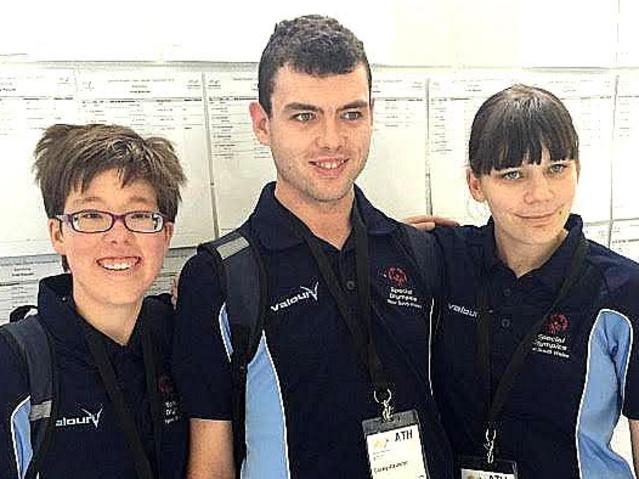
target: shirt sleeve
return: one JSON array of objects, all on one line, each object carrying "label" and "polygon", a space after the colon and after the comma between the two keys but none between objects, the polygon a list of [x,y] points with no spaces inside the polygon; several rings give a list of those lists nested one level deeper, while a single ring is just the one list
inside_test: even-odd
[{"label": "shirt sleeve", "polygon": [[[636,420],[639,419],[639,308],[637,308],[634,317],[629,317],[630,330],[626,341],[620,341],[621,344],[617,345],[614,357],[617,361],[616,368],[618,372],[618,383],[624,385],[623,400],[623,407],[622,412],[627,418]],[[628,342],[629,352],[624,354],[622,345]]]},{"label": "shirt sleeve", "polygon": [[21,478],[28,467],[32,454],[30,440],[30,425],[28,415],[30,407],[26,373],[22,362],[9,345],[4,337],[0,335],[0,479],[14,479]]},{"label": "shirt sleeve", "polygon": [[221,312],[224,296],[218,277],[214,260],[209,253],[201,252],[189,260],[181,272],[179,280],[176,325],[174,337],[173,360],[173,373],[186,414],[192,418],[220,420],[230,420],[232,416],[230,359],[223,338],[226,321],[225,313]]},{"label": "shirt sleeve", "polygon": [[620,393],[623,400],[622,412],[628,419],[639,419],[639,300],[637,294],[639,290],[639,268],[636,264],[628,262],[606,274],[605,282],[613,298],[612,299],[605,316],[615,320],[606,321],[605,336],[610,357],[613,362],[619,388],[623,388]]}]

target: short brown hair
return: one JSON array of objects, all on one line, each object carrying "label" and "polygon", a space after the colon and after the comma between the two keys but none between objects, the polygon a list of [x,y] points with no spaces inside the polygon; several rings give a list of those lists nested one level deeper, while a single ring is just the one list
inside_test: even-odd
[{"label": "short brown hair", "polygon": [[158,137],[143,138],[129,128],[117,125],[90,124],[82,125],[56,124],[47,128],[36,147],[34,169],[36,178],[42,193],[46,212],[49,218],[62,213],[67,197],[73,189],[84,191],[96,176],[108,170],[115,169],[119,172],[123,186],[135,180],[147,180],[155,191],[160,212],[166,215],[171,221],[175,220],[181,198],[180,187],[185,184],[186,178],[173,147],[168,140]]},{"label": "short brown hair", "polygon": [[524,162],[540,164],[544,148],[548,151],[551,161],[570,159],[579,160],[578,137],[569,112],[563,103],[553,94],[541,88],[517,84],[493,95],[481,105],[474,119],[471,130],[469,144],[469,165],[473,173],[477,176],[488,174],[494,169],[498,170],[519,166]]}]

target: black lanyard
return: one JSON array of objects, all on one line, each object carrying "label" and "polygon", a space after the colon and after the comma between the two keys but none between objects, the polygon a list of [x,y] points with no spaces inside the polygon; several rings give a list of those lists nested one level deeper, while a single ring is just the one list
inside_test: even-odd
[{"label": "black lanyard", "polygon": [[352,336],[356,350],[361,360],[368,370],[374,389],[374,398],[382,407],[382,416],[388,419],[390,412],[391,389],[372,338],[371,329],[371,292],[369,246],[366,228],[354,201],[351,216],[352,229],[355,241],[356,279],[358,295],[360,319],[355,317],[349,305],[347,295],[341,286],[328,258],[319,241],[302,221],[291,215],[292,223],[309,248],[319,268],[322,277],[344,321]]},{"label": "black lanyard", "polygon": [[[87,327],[85,335],[89,349],[96,363],[100,375],[118,418],[119,424],[124,434],[133,457],[138,479],[154,479],[151,466],[129,407],[124,397],[122,390],[118,384],[116,375],[106,350],[103,339],[95,329]],[[153,422],[156,458],[159,454],[158,439],[159,430],[157,420],[158,405],[154,392],[158,389],[148,389],[155,384],[155,368],[154,353],[150,334],[142,324],[142,346],[147,384],[147,392],[151,406]]]},{"label": "black lanyard", "polygon": [[518,346],[508,364],[499,382],[491,401],[491,381],[490,348],[491,320],[488,305],[488,282],[486,277],[482,282],[478,298],[479,318],[477,329],[477,358],[486,390],[486,396],[490,401],[490,405],[486,423],[486,447],[488,451],[488,463],[492,462],[494,446],[497,430],[497,420],[514,386],[517,377],[520,372],[538,334],[546,322],[549,315],[568,294],[581,275],[587,249],[587,241],[582,235],[572,256],[571,263],[559,292],[550,306],[542,316],[530,329],[525,337]]}]

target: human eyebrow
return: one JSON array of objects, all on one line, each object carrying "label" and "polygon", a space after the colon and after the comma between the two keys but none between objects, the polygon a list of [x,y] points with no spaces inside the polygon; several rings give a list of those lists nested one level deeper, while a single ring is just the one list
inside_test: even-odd
[{"label": "human eyebrow", "polygon": [[127,203],[140,203],[146,205],[154,205],[156,200],[152,200],[144,196],[140,196],[136,195],[129,198],[128,199]]},{"label": "human eyebrow", "polygon": [[321,112],[321,109],[316,106],[308,104],[294,102],[286,105],[284,109],[286,111],[304,111]]},{"label": "human eyebrow", "polygon": [[101,205],[105,204],[104,203],[103,201],[100,197],[94,196],[91,196],[87,197],[83,197],[72,201],[70,206],[74,207],[75,208],[84,206],[88,204],[93,204],[97,203]]},{"label": "human eyebrow", "polygon": [[359,100],[352,102],[345,105],[340,108],[341,111],[345,110],[356,109],[360,109],[367,108],[370,106],[369,102],[362,100]]}]

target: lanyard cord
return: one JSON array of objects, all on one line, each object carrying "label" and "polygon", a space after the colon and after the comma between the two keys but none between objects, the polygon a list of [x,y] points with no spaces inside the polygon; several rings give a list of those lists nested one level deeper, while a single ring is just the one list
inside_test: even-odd
[{"label": "lanyard cord", "polygon": [[[86,329],[86,338],[89,349],[96,363],[101,378],[106,389],[107,394],[113,405],[121,428],[124,434],[131,453],[133,457],[136,471],[139,479],[154,479],[152,469],[147,456],[134,420],[123,393],[117,382],[116,374],[110,361],[102,338],[97,331],[91,328]],[[150,338],[144,338],[149,332],[142,331],[143,336],[143,355],[145,363],[145,373],[147,377],[147,389],[149,385],[149,374],[155,376],[154,371],[150,371],[152,359],[146,359],[150,352],[146,350],[150,342]],[[154,391],[146,391],[150,395],[149,399],[153,404],[155,396]],[[157,445],[157,435],[155,440],[156,456],[159,452]],[[156,419],[154,416],[154,432],[157,433],[155,423]],[[152,415],[154,407],[151,405]],[[147,347],[144,346],[146,341]]]},{"label": "lanyard cord", "polygon": [[355,317],[350,307],[346,293],[341,286],[328,258],[319,241],[302,221],[292,215],[291,221],[298,234],[302,237],[309,248],[319,268],[322,277],[344,321],[352,336],[357,353],[368,371],[374,388],[374,398],[382,407],[382,417],[389,420],[391,411],[390,404],[392,395],[389,384],[371,334],[371,310],[370,265],[368,236],[362,218],[354,202],[351,215],[351,220],[355,242],[356,270],[356,282],[358,291],[359,309],[359,319]]}]

